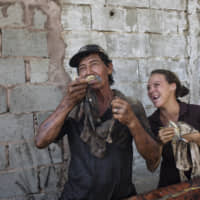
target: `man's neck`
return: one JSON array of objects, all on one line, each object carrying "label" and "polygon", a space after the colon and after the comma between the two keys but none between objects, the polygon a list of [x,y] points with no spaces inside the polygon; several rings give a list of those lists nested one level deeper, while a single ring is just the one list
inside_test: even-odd
[{"label": "man's neck", "polygon": [[102,116],[104,112],[109,108],[107,107],[110,107],[112,99],[113,99],[113,90],[112,92],[111,88],[107,88],[109,89],[102,91],[100,90],[96,91],[97,98],[98,100],[98,104],[99,108],[100,116]]}]

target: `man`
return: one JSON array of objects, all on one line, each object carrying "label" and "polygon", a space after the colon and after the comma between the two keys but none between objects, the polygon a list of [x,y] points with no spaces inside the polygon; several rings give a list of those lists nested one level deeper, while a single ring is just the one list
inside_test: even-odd
[{"label": "man", "polygon": [[112,76],[113,68],[112,62],[105,51],[100,46],[91,44],[83,47],[70,59],[70,66],[77,68],[79,77],[68,85],[66,94],[54,113],[49,117],[40,125],[38,133],[35,139],[37,148],[41,148],[45,147],[52,142],[61,138],[66,134],[68,135],[71,157],[68,181],[65,186],[60,200],[116,200],[126,198],[137,193],[132,182],[132,137],[134,140],[138,150],[145,160],[149,169],[153,170],[158,163],[160,155],[159,150],[159,146],[153,138],[149,135],[150,131],[142,105],[137,101],[132,102],[125,97],[122,93],[116,90],[112,90],[110,86],[114,81]]}]

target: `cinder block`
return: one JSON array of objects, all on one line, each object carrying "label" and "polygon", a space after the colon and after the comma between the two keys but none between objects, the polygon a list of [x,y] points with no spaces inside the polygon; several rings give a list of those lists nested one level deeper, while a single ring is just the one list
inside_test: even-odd
[{"label": "cinder block", "polygon": [[45,32],[31,32],[27,30],[11,29],[3,29],[2,32],[2,55],[5,56],[33,56],[46,57],[48,56],[47,41],[47,33]]},{"label": "cinder block", "polygon": [[8,161],[6,157],[6,147],[4,145],[0,145],[0,161],[1,159],[0,166],[0,170],[5,169],[7,167]]},{"label": "cinder block", "polygon": [[23,83],[25,83],[25,68],[23,59],[15,58],[0,58],[0,85],[10,86],[13,85]]},{"label": "cinder block", "polygon": [[[21,166],[26,167],[34,167],[42,165],[48,165],[60,162],[62,162],[61,148],[56,148],[56,144],[53,146],[42,149],[38,149],[35,145],[33,141],[31,142],[27,142],[15,144],[10,144],[9,146],[9,150],[10,156],[9,154],[10,162],[10,168],[20,168]],[[55,154],[55,158],[54,156]]]},{"label": "cinder block", "polygon": [[34,10],[33,25],[34,23],[33,27],[37,29],[43,29],[45,28],[45,24],[47,21],[47,15],[42,12],[41,10],[37,9]]},{"label": "cinder block", "polygon": [[29,112],[38,111],[50,111],[55,109],[59,103],[62,97],[62,93],[61,88],[58,87],[53,85],[24,85],[22,86],[18,86],[14,88],[11,90],[10,97],[10,112],[15,113]]},{"label": "cinder block", "polygon": [[17,115],[9,114],[3,114],[5,115],[0,115],[0,125],[1,129],[0,134],[1,142],[17,141],[26,139],[27,140],[33,138],[34,135],[33,130],[33,118],[32,114]]},{"label": "cinder block", "polygon": [[105,0],[94,0],[96,1],[92,0],[61,0],[61,4],[66,4],[70,3],[75,4],[83,4],[81,5],[88,4],[104,4],[105,2]]},{"label": "cinder block", "polygon": [[41,112],[43,113],[37,113],[36,115],[38,127],[46,118],[47,120],[48,116],[53,112]]},{"label": "cinder block", "polygon": [[141,84],[137,83],[130,82],[129,84],[129,82],[125,82],[119,83],[120,82],[115,82],[115,85],[114,83],[113,88],[118,90],[122,92],[122,93],[128,97],[129,97],[134,100],[138,99],[139,101],[141,98]]},{"label": "cinder block", "polygon": [[156,109],[151,101],[148,96],[147,89],[147,84],[146,82],[142,82],[141,85],[140,90],[141,94],[140,96],[140,100],[143,105],[145,109],[146,115],[149,116],[152,112],[156,110]]},{"label": "cinder block", "polygon": [[[133,175],[133,182],[135,183],[137,192],[140,194],[141,193],[147,192],[151,190],[156,189],[157,187],[159,176],[160,167],[158,167],[158,168],[154,173],[150,172],[147,170],[145,161],[138,152],[134,142],[133,141],[134,153],[134,158]],[[147,181],[147,180],[151,180],[152,181]]]},{"label": "cinder block", "polygon": [[15,3],[11,4],[8,6],[8,4],[3,4],[3,2],[0,6],[0,10],[4,9],[6,11],[3,15],[3,11],[0,12],[0,27],[9,26],[16,27],[20,27],[24,26],[23,15],[24,17],[24,12],[22,6],[23,5],[19,3]]},{"label": "cinder block", "polygon": [[185,14],[184,12],[169,11],[157,10],[143,9],[139,9],[137,10],[138,14],[138,28],[140,32],[148,32],[167,33],[176,33],[183,32],[187,27],[186,28],[187,24]]},{"label": "cinder block", "polygon": [[48,75],[49,63],[49,59],[33,59],[35,60],[30,60],[30,69],[31,67],[30,76],[30,82],[35,83],[39,83],[44,82],[48,80]]},{"label": "cinder block", "polygon": [[160,0],[150,0],[150,7],[155,8],[169,9],[182,10],[186,10],[187,4],[187,0],[175,0],[177,1],[171,0],[164,0],[166,1]]},{"label": "cinder block", "polygon": [[129,29],[130,33],[131,31],[134,32],[138,32],[138,14],[137,9],[127,9],[126,12],[126,25]]},{"label": "cinder block", "polygon": [[126,24],[126,10],[121,8],[117,8],[100,6],[93,6],[92,9],[92,23],[93,21],[92,28],[95,30],[114,31],[122,31],[122,30],[126,31],[130,30]]},{"label": "cinder block", "polygon": [[188,76],[187,71],[188,60],[184,59],[179,59],[175,60],[168,58],[159,58],[160,57],[156,58],[144,59],[139,60],[139,75],[141,79],[142,82],[147,82],[149,78],[151,71],[155,69],[167,69],[175,72],[180,77],[182,81],[186,81],[188,80]]},{"label": "cinder block", "polygon": [[43,191],[47,192],[54,191],[59,191],[59,187],[63,178],[62,170],[62,166],[50,166],[48,167],[44,167],[40,168],[40,185],[43,190]]},{"label": "cinder block", "polygon": [[22,168],[19,170],[14,172],[10,172],[0,173],[0,179],[2,184],[0,184],[0,198],[4,199],[7,198],[13,198],[13,200],[16,196],[23,195],[27,195],[29,194],[38,192],[39,190],[38,186],[37,173],[35,169],[26,169]]},{"label": "cinder block", "polygon": [[185,98],[183,99],[187,102],[199,105],[200,103],[200,76],[199,78],[200,72],[200,58],[195,56],[198,56],[194,54],[190,61],[189,67],[187,68],[186,68],[188,73],[188,77],[187,84],[185,84],[190,90],[189,95],[185,96],[189,98]]},{"label": "cinder block", "polygon": [[107,0],[107,3],[113,5],[122,6],[137,7],[149,7],[149,0],[133,0],[135,1],[131,0]]},{"label": "cinder block", "polygon": [[128,58],[147,57],[150,55],[150,49],[149,40],[149,36],[146,34],[121,34],[114,33],[112,34],[108,34],[106,35],[106,39],[108,47],[108,51],[111,57]]},{"label": "cinder block", "polygon": [[69,32],[64,35],[64,40],[67,47],[65,52],[66,52],[65,56],[68,58],[69,58],[76,53],[80,48],[81,47],[87,44],[97,44],[101,46],[106,50],[106,41],[104,33],[100,32],[86,31],[76,32],[78,31],[72,31],[74,32]]},{"label": "cinder block", "polygon": [[153,35],[153,34],[149,36],[150,38],[151,55],[154,56],[173,57],[171,58],[182,57],[187,57],[187,54],[186,41],[185,37],[181,35]]},{"label": "cinder block", "polygon": [[64,31],[65,30],[89,30],[91,27],[91,11],[89,6],[84,6],[68,5],[64,5],[62,8],[62,19],[61,19]]},{"label": "cinder block", "polygon": [[8,112],[7,111],[7,92],[6,88],[2,87],[0,87],[0,113]]},{"label": "cinder block", "polygon": [[[30,198],[30,200],[58,200],[60,196],[60,192],[58,191],[53,191],[46,193],[44,193],[29,195],[28,198]],[[27,199],[27,196],[19,196],[21,197],[16,197],[16,199],[24,200],[28,200]]]},{"label": "cinder block", "polygon": [[139,80],[138,66],[138,62],[137,60],[125,59],[114,59],[113,62],[113,68],[114,72],[113,73],[115,82],[122,83],[129,83],[138,82]]},{"label": "cinder block", "polygon": [[163,12],[164,23],[163,30],[164,33],[177,33],[175,32],[180,33],[184,33],[186,30],[188,25],[186,13],[184,12],[175,12],[171,11],[173,12]]},{"label": "cinder block", "polygon": [[76,80],[74,79],[78,76],[77,69],[75,68],[73,68],[69,66],[69,59],[64,59],[64,68],[65,70],[69,75],[71,79],[72,80]]},{"label": "cinder block", "polygon": [[53,143],[49,145],[49,154],[51,158],[51,163],[59,163],[63,162],[62,155],[62,151],[61,146],[57,143]]}]

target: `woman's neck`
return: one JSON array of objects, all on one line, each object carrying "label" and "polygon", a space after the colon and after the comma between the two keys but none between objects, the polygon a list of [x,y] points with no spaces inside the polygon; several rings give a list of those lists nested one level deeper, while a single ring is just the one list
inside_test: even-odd
[{"label": "woman's neck", "polygon": [[180,108],[179,103],[178,104],[177,100],[173,100],[175,101],[168,102],[168,104],[160,108],[160,116],[161,122],[165,125],[167,125],[170,120],[175,122],[178,121]]}]

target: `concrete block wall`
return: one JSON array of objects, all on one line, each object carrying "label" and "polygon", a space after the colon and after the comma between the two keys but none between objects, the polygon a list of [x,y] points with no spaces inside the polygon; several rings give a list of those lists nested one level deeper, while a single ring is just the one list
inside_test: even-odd
[{"label": "concrete block wall", "polygon": [[30,199],[39,200],[50,199],[54,200],[58,199],[63,183],[66,179],[66,172],[64,172],[69,156],[64,159],[62,143],[56,144],[51,144],[48,148],[40,150],[35,147],[34,142],[34,135],[36,134],[38,125],[55,109],[62,97],[64,89],[70,79],[63,67],[64,48],[65,44],[61,38],[61,31],[62,27],[60,22],[61,8],[57,2],[41,0],[42,1],[22,0],[11,1],[2,0],[0,4],[0,104],[0,200],[21,200]]},{"label": "concrete block wall", "polygon": [[[48,148],[41,150],[36,149],[34,145],[34,135],[36,134],[38,125],[55,109],[64,94],[65,88],[69,81],[77,76],[75,71],[68,66],[68,60],[81,46],[90,43],[98,43],[107,50],[113,61],[115,71],[114,75],[115,83],[113,87],[121,90],[128,96],[141,99],[148,115],[154,110],[146,94],[146,85],[150,71],[156,68],[165,68],[176,72],[191,91],[190,95],[184,100],[199,104],[200,89],[199,44],[200,5],[198,0],[164,0],[55,0],[1,0],[0,7],[0,141],[0,200],[23,200],[27,199],[42,200],[57,200],[66,177],[69,160],[69,151],[66,137],[60,144],[52,144]],[[137,191],[141,193],[155,188],[157,183],[159,169],[154,174],[147,172],[143,158],[135,151],[134,158],[133,178],[136,184]]]}]

